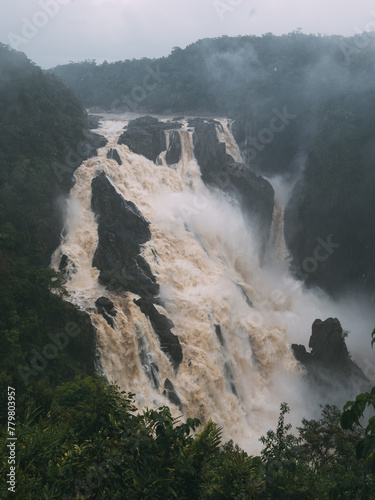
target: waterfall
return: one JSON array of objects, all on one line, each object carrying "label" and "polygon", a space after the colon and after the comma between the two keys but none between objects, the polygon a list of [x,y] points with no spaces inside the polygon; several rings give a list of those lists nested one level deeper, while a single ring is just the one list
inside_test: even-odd
[{"label": "waterfall", "polygon": [[241,151],[230,130],[230,126],[231,122],[226,118],[224,119],[219,119],[220,125],[216,125],[216,129],[218,138],[220,142],[224,142],[226,146],[227,153],[231,155],[236,162],[241,163],[243,162]]},{"label": "waterfall", "polygon": [[[175,168],[167,167],[165,160],[158,165],[116,143],[127,121],[121,120],[102,120],[101,132],[109,141],[106,147],[99,150],[97,157],[84,161],[75,173],[75,182],[68,201],[67,231],[52,258],[52,266],[58,270],[62,254],[67,258],[66,279],[67,299],[89,314],[98,336],[101,363],[105,376],[125,390],[136,394],[136,401],[140,409],[169,404],[173,414],[199,418],[204,422],[211,418],[224,428],[224,439],[231,438],[247,450],[259,450],[258,437],[276,422],[280,401],[296,402],[303,409],[303,389],[301,371],[290,351],[291,335],[301,335],[303,321],[296,315],[302,291],[291,291],[288,283],[280,277],[288,268],[282,264],[276,274],[259,267],[255,234],[246,225],[240,209],[225,196],[207,189],[201,180],[199,166],[195,160],[191,132],[180,129],[181,159]],[[116,190],[126,200],[134,203],[149,223],[151,239],[142,246],[142,255],[149,265],[160,287],[160,302],[155,305],[158,311],[174,322],[173,333],[179,338],[184,358],[176,372],[172,366],[149,320],[134,302],[139,296],[129,292],[109,290],[98,282],[99,271],[91,265],[98,242],[98,225],[91,207],[91,180],[103,171]],[[101,296],[109,298],[117,309],[112,328],[98,312],[94,302]],[[237,161],[240,157],[226,121],[222,121],[222,133],[231,154]],[[170,380],[181,403],[180,408],[168,400],[163,385],[166,379]],[[281,238],[283,211],[275,212],[276,240]],[[107,158],[109,148],[116,148],[123,164]],[[311,319],[317,311],[311,306]]]}]

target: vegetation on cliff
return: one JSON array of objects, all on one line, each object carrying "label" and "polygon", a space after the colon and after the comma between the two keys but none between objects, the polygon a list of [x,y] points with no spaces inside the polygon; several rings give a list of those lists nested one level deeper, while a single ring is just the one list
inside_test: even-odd
[{"label": "vegetation on cliff", "polygon": [[[0,291],[0,400],[0,417],[5,423],[7,385],[17,386],[17,410],[20,417],[27,407],[49,407],[56,384],[93,369],[92,354],[93,333],[89,321],[71,305],[62,300],[62,290],[59,276],[48,267],[52,251],[57,246],[63,223],[63,204],[58,203],[67,193],[73,179],[62,182],[53,166],[55,161],[64,164],[68,149],[75,149],[79,140],[84,138],[83,131],[86,119],[86,114],[79,102],[69,90],[53,76],[46,75],[22,54],[0,45]],[[66,330],[80,334],[69,336]],[[52,294],[52,290],[61,293]]]}]

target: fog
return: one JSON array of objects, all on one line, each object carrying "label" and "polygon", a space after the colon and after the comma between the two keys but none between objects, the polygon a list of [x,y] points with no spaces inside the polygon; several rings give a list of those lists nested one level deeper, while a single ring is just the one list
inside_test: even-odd
[{"label": "fog", "polygon": [[295,0],[203,0],[180,0],[176,2],[172,0],[138,0],[14,0],[2,3],[2,14],[0,22],[0,41],[26,53],[28,57],[44,68],[48,68],[74,61],[91,59],[112,61],[146,57],[159,57],[168,55],[174,46],[184,47],[198,39],[208,37],[247,35],[259,35],[270,32],[277,34],[288,33],[300,28],[306,33],[336,34],[348,36],[374,29],[373,1],[369,0],[360,0],[356,2],[335,0],[328,2],[309,0],[302,3]]}]

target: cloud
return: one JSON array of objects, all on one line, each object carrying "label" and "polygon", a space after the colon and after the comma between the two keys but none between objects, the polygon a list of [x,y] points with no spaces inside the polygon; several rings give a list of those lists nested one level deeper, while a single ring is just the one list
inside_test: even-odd
[{"label": "cloud", "polygon": [[0,22],[0,41],[9,44],[9,32],[20,36],[26,19],[33,23],[33,17],[47,5],[57,4],[59,12],[49,18],[45,26],[38,27],[38,34],[17,47],[38,64],[45,68],[75,60],[93,59],[110,61],[146,57],[159,57],[168,55],[174,46],[183,47],[201,38],[255,34],[259,35],[269,32],[276,34],[288,33],[300,27],[307,33],[337,34],[352,35],[368,26],[374,30],[375,13],[372,0],[359,0],[355,2],[332,0],[328,3],[322,0],[262,0],[178,0],[72,0],[13,0],[3,7]]}]

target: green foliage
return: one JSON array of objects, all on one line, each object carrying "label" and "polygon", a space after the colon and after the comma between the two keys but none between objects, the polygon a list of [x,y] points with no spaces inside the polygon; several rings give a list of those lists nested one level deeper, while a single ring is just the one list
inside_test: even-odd
[{"label": "green foliage", "polygon": [[[85,319],[73,306],[62,301],[64,291],[60,274],[48,267],[52,252],[57,246],[62,225],[62,214],[57,201],[67,194],[71,181],[61,184],[52,167],[53,160],[63,162],[68,148],[75,148],[83,133],[86,114],[79,102],[69,90],[53,76],[45,74],[22,54],[0,44],[0,347],[2,355],[0,362],[0,417],[4,421],[6,407],[3,403],[6,393],[7,384],[17,387],[17,411],[21,416],[28,405],[33,408],[40,407],[46,412],[52,400],[52,388],[63,381],[92,369],[91,354],[92,332]],[[54,360],[49,360],[43,370],[37,371],[29,364],[34,352],[41,354],[45,346],[51,343],[51,337],[63,332],[69,323],[75,323],[81,334],[67,345]],[[82,356],[87,348],[89,355]],[[86,343],[86,349],[79,349]]]},{"label": "green foliage", "polygon": [[[20,498],[54,498],[149,499],[250,499],[261,483],[256,473],[261,464],[231,443],[221,446],[221,432],[213,422],[209,421],[202,431],[197,433],[200,422],[196,419],[188,419],[184,424],[172,417],[167,407],[146,411],[142,414],[136,414],[131,394],[120,394],[116,387],[108,386],[103,379],[90,378],[76,379],[57,388],[53,398],[50,412],[43,418],[37,410],[27,411],[17,430],[18,442],[16,471],[17,477],[17,493]],[[5,498],[6,492],[4,484],[0,488],[0,495]],[[1,473],[7,468],[4,456]],[[6,437],[5,432],[0,444],[5,445]]]},{"label": "green foliage", "polygon": [[265,447],[262,452],[262,458],[266,468],[266,488],[262,497],[269,499],[346,499],[357,499],[368,498],[375,485],[374,478],[371,474],[366,474],[366,466],[363,460],[356,460],[355,449],[356,443],[361,435],[361,430],[357,427],[349,431],[340,428],[340,412],[336,407],[328,405],[322,407],[322,418],[318,420],[302,420],[303,427],[298,428],[298,436],[294,436],[288,433],[291,428],[290,424],[285,424],[285,416],[289,411],[288,405],[282,404],[279,420],[276,432],[270,431],[261,440]]},{"label": "green foliage", "polygon": [[361,426],[361,422],[365,415],[365,412],[368,407],[371,417],[367,417],[368,419],[363,438],[359,439],[356,448],[357,459],[363,459],[371,471],[375,474],[375,388],[374,386],[370,392],[359,394],[354,401],[350,401],[346,403],[341,419],[341,424],[344,429],[352,429],[354,425]]},{"label": "green foliage", "polygon": [[[39,409],[29,408],[18,422],[16,465],[18,498],[47,499],[159,499],[204,500],[253,499],[355,499],[370,499],[375,485],[374,476],[366,470],[366,464],[355,456],[356,443],[363,434],[358,426],[351,430],[345,430],[340,427],[340,413],[337,408],[328,405],[322,408],[322,418],[318,420],[303,420],[297,436],[290,434],[291,426],[284,421],[289,409],[286,404],[282,404],[276,431],[271,430],[261,440],[264,445],[261,457],[251,457],[232,442],[221,444],[221,430],[211,420],[201,429],[199,419],[188,418],[185,422],[173,417],[167,407],[137,413],[132,394],[120,393],[117,387],[108,385],[103,378],[87,377],[64,383],[55,389],[47,415]],[[6,454],[1,457],[1,474],[7,471]],[[7,434],[3,426],[0,445],[5,449]],[[6,497],[6,487],[3,482],[0,486],[0,497]]]}]

